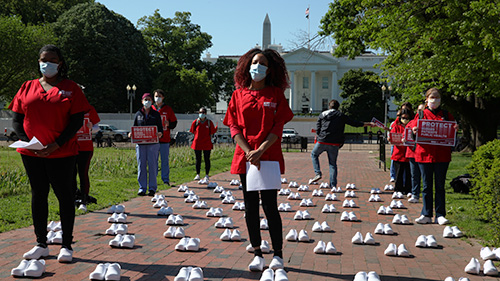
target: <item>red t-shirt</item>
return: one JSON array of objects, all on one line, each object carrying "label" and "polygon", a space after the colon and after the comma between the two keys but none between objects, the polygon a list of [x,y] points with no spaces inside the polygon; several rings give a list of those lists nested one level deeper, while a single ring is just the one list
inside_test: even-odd
[{"label": "red t-shirt", "polygon": [[[24,129],[29,139],[32,139],[34,135],[44,146],[55,142],[56,138],[62,133],[69,123],[69,117],[74,114],[82,112],[89,112],[90,106],[81,89],[75,82],[65,79],[60,82],[46,93],[38,79],[24,82],[8,108],[13,111],[24,115]],[[76,135],[58,149],[49,155],[47,158],[61,158],[79,154]],[[18,152],[25,155],[38,157],[28,149],[17,148]]]},{"label": "red t-shirt", "polygon": [[[285,170],[284,161],[281,149],[281,140],[284,124],[288,122],[293,118],[293,114],[287,102],[282,89],[272,86],[268,86],[263,89],[256,91],[245,89],[238,89],[234,91],[230,101],[228,107],[224,121],[224,124],[230,128],[232,138],[240,132],[252,149],[257,149],[271,132],[280,138],[270,148],[263,153],[260,160],[269,161],[279,161],[281,173],[283,174]],[[235,151],[231,167],[231,174],[246,174],[246,159],[244,151],[237,145]]]},{"label": "red t-shirt", "polygon": [[[91,108],[89,112],[85,113],[84,118],[84,125],[77,133],[77,137],[79,149],[79,151],[93,151],[93,145],[92,138],[90,135],[90,139],[88,139],[88,134],[92,135],[91,134],[92,130],[92,128],[88,128],[89,121],[92,125],[95,125],[100,122],[100,119],[94,107],[90,106]],[[84,131],[86,136],[82,137],[80,133],[80,132]]]},{"label": "red t-shirt", "polygon": [[213,146],[211,139],[211,135],[215,134],[217,129],[214,127],[213,122],[206,118],[204,122],[202,122],[198,119],[193,121],[190,130],[190,132],[194,134],[194,139],[191,148],[195,150],[212,150]]},{"label": "red t-shirt", "polygon": [[[422,163],[430,163],[451,162],[451,147],[447,146],[434,145],[422,144],[417,144],[415,151],[415,161]],[[427,107],[423,112],[423,119],[432,120],[451,121],[455,120],[453,116],[449,113],[447,118],[444,118],[444,113],[441,109],[435,114],[431,112]],[[418,114],[414,117],[418,125],[419,116]]]},{"label": "red t-shirt", "polygon": [[[393,152],[391,157],[391,161],[392,160],[400,162],[407,162],[410,160],[405,157],[406,153],[407,147],[403,145],[394,145],[393,148]],[[394,122],[392,125],[391,133],[399,133],[404,134],[404,126],[398,122]]]},{"label": "red t-shirt", "polygon": [[153,105],[152,108],[160,113],[162,119],[163,129],[163,136],[159,140],[160,143],[169,143],[171,139],[170,134],[170,128],[167,127],[167,122],[165,121],[172,122],[177,121],[177,119],[174,112],[171,107],[165,104],[164,104],[158,109],[156,105]]},{"label": "red t-shirt", "polygon": [[[415,154],[413,149],[414,149],[413,145],[412,147],[407,147],[406,154],[406,158],[415,158]],[[410,129],[417,126],[417,124],[416,119],[412,119],[414,120],[410,120],[410,121],[406,126],[406,128],[410,128]]]}]

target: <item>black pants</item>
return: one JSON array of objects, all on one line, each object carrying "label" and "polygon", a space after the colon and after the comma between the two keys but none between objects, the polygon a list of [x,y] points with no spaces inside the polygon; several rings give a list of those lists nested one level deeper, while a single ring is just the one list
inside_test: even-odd
[{"label": "black pants", "polygon": [[91,159],[93,155],[93,151],[79,151],[79,153],[76,157],[76,167],[74,171],[73,184],[76,193],[77,183],[76,178],[78,173],[80,184],[80,190],[82,195],[83,203],[86,204],[87,202],[87,197],[89,193],[90,184],[89,177],[89,170]]},{"label": "black pants", "polygon": [[277,190],[247,191],[246,188],[246,174],[240,174],[240,178],[243,189],[243,193],[245,206],[245,218],[250,240],[252,247],[260,247],[261,243],[259,206],[259,194],[262,201],[262,206],[268,222],[271,240],[274,251],[281,251],[283,243],[283,233],[282,222],[277,204]]},{"label": "black pants", "polygon": [[396,177],[395,182],[395,190],[401,192],[406,195],[406,194],[411,192],[412,189],[411,184],[411,175],[409,162],[405,162],[393,161],[393,163],[395,170]]},{"label": "black pants", "polygon": [[201,166],[202,151],[203,151],[203,156],[205,163],[205,169],[206,175],[209,175],[210,167],[211,166],[210,157],[211,150],[198,150],[194,150],[196,159],[196,173],[199,174],[200,174]]},{"label": "black pants", "polygon": [[76,156],[50,159],[45,158],[22,155],[22,159],[30,182],[32,195],[32,216],[36,237],[38,243],[46,243],[48,212],[48,195],[51,186],[59,202],[60,219],[62,224],[63,238],[62,244],[70,248],[73,237],[73,231],[75,216],[75,209],[74,204],[75,190],[72,184],[76,159]]}]

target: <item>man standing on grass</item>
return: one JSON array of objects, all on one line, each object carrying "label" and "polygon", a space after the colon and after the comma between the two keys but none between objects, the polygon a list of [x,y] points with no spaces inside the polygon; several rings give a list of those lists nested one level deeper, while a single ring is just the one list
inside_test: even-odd
[{"label": "man standing on grass", "polygon": [[314,183],[321,179],[322,175],[320,167],[319,158],[320,154],[325,151],[327,152],[330,171],[330,187],[336,187],[337,183],[337,158],[339,149],[343,146],[345,138],[344,133],[345,123],[355,127],[375,126],[372,122],[362,122],[353,120],[338,110],[340,103],[336,100],[331,100],[329,103],[329,109],[320,114],[316,125],[316,142],[311,154],[312,161],[315,173],[315,177],[309,180],[309,184]]}]

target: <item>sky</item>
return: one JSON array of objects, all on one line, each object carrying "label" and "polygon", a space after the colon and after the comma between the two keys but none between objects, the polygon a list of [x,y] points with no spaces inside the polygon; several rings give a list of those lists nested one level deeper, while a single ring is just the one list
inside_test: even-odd
[{"label": "sky", "polygon": [[[262,30],[264,20],[267,12],[271,22],[271,43],[276,44],[281,44],[285,50],[296,49],[299,42],[306,38],[309,30],[311,38],[320,30],[320,20],[327,13],[331,0],[315,0],[310,2],[297,0],[255,0],[249,1],[231,0],[111,0],[96,0],[101,4],[105,5],[108,9],[122,15],[137,26],[138,19],[144,16],[151,16],[157,8],[163,18],[173,18],[176,11],[191,12],[191,22],[200,26],[202,31],[212,36],[212,42],[213,46],[203,53],[203,58],[209,51],[212,57],[218,57],[222,55],[242,55],[257,44],[262,45]],[[309,23],[305,16],[305,11],[309,6]],[[320,50],[329,50],[328,44],[333,44],[328,42]]]}]

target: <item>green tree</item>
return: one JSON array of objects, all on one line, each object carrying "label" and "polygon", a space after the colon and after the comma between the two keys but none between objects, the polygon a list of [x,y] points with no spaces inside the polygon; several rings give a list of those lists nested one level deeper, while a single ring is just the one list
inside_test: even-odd
[{"label": "green tree", "polygon": [[338,45],[334,55],[353,57],[368,49],[380,50],[386,53],[388,57],[383,63],[384,74],[392,80],[392,84],[402,95],[402,100],[411,100],[415,103],[423,101],[422,93],[431,86],[441,89],[443,105],[463,121],[461,125],[472,133],[472,146],[477,146],[496,138],[496,130],[500,121],[500,41],[500,25],[496,24],[500,15],[500,5],[498,0],[416,1],[403,2],[392,0],[377,1],[339,0],[330,4],[330,9],[321,21],[321,35],[331,35]]},{"label": "green tree", "polygon": [[60,46],[67,59],[69,68],[69,75],[71,79],[85,86],[85,91],[88,99],[99,112],[129,112],[126,88],[127,84],[137,85],[137,91],[134,110],[140,105],[140,93],[151,91],[150,60],[146,44],[141,34],[130,21],[120,15],[108,10],[104,5],[97,3],[86,3],[75,6],[62,15],[54,25],[54,31],[59,38]]},{"label": "green tree", "polygon": [[167,102],[177,112],[185,112],[198,110],[201,105],[212,105],[216,101],[212,95],[214,91],[214,84],[209,78],[205,70],[206,65],[200,59],[202,52],[212,46],[210,35],[201,31],[201,26],[190,22],[190,12],[176,12],[174,19],[162,17],[157,9],[152,16],[141,17],[138,22],[138,26],[142,33],[147,44],[151,57],[154,88],[163,88],[167,93]]},{"label": "green tree", "polygon": [[343,76],[339,81],[339,86],[342,91],[339,95],[344,99],[340,107],[340,110],[350,117],[357,120],[370,121],[374,116],[379,120],[384,120],[384,102],[382,98],[381,86],[378,82],[379,76],[375,73],[371,71],[364,72],[362,69],[354,70],[351,69],[343,75]]},{"label": "green tree", "polygon": [[214,64],[207,62],[205,68],[207,70],[209,78],[214,84],[214,90],[212,94],[212,99],[216,101],[223,100],[228,102],[231,96],[235,89],[234,82],[234,71],[236,67],[237,63],[235,60],[222,58],[218,58]]},{"label": "green tree", "polygon": [[43,45],[55,42],[55,37],[51,29],[46,26],[40,26],[26,25],[22,23],[19,17],[15,16],[0,16],[0,45],[0,49],[4,52],[5,56],[0,61],[0,86],[0,100],[9,104],[12,99],[24,81],[40,77],[38,70],[38,54],[39,50]]}]

